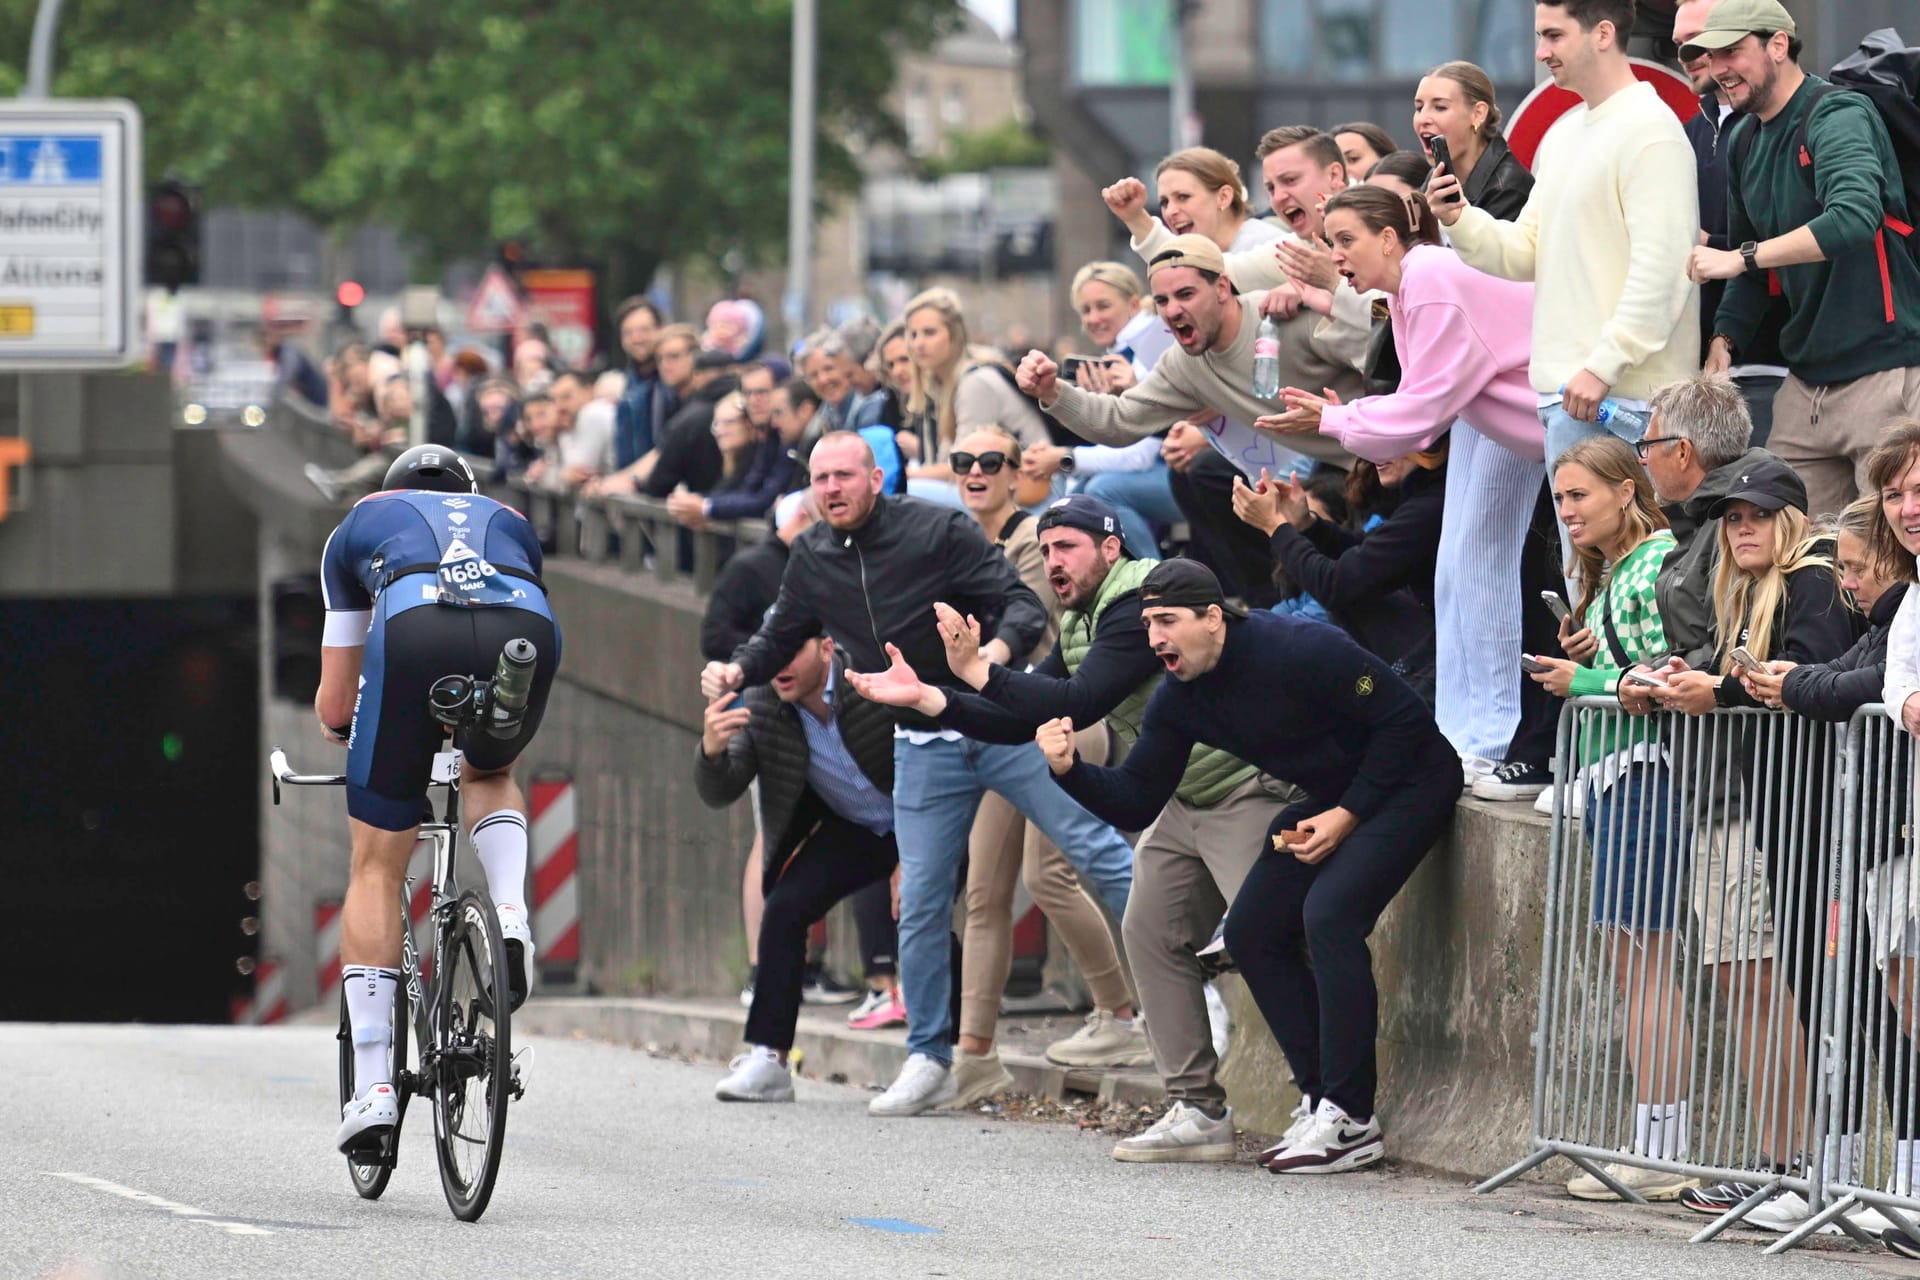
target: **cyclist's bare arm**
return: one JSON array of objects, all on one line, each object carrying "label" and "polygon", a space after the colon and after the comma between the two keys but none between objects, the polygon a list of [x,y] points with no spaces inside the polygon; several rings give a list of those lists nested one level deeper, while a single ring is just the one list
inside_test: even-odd
[{"label": "cyclist's bare arm", "polygon": [[323,735],[331,741],[344,742],[346,737],[334,731],[350,726],[354,712],[364,652],[365,636],[369,614],[361,611],[332,611],[327,614],[321,654],[321,678],[314,705]]}]

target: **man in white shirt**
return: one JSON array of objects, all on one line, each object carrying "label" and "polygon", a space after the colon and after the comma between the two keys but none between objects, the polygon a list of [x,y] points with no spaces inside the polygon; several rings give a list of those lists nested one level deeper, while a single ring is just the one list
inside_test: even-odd
[{"label": "man in white shirt", "polygon": [[[1634,12],[1632,0],[1562,0],[1536,4],[1537,59],[1548,67],[1555,82],[1583,99],[1545,138],[1536,161],[1536,184],[1519,219],[1508,224],[1466,204],[1457,177],[1446,173],[1429,183],[1428,197],[1463,260],[1492,275],[1537,282],[1530,380],[1540,397],[1549,463],[1577,441],[1608,429],[1632,443],[1643,434],[1645,403],[1657,387],[1693,375],[1699,367],[1698,292],[1684,277],[1688,254],[1700,235],[1694,154],[1679,121],[1651,86],[1637,81],[1625,47]],[[1636,413],[1636,420],[1597,421],[1603,400]]]}]

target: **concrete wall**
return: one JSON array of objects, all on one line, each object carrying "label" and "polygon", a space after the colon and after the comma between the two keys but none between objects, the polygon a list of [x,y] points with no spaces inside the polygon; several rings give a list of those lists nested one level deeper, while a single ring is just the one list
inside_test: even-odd
[{"label": "concrete wall", "polygon": [[0,597],[145,597],[187,595],[246,596],[253,588],[254,523],[245,506],[221,483],[213,435],[179,429],[170,386],[165,379],[136,374],[50,374],[0,376],[0,437],[17,435],[29,441],[33,457],[15,483],[13,511],[0,525]]},{"label": "concrete wall", "polygon": [[[1460,802],[1448,841],[1435,848],[1382,918],[1371,940],[1381,1008],[1378,1106],[1396,1161],[1436,1169],[1494,1172],[1524,1154],[1530,1130],[1534,1053],[1531,1038],[1536,1025],[1547,874],[1548,822],[1525,807],[1466,800]],[[1283,1058],[1239,980],[1232,978],[1235,1037],[1223,1074],[1240,1125],[1257,1132],[1281,1133],[1298,1096]]]}]

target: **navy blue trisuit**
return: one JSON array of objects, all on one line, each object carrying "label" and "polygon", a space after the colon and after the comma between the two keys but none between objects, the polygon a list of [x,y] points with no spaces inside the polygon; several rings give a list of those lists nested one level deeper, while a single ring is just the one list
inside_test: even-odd
[{"label": "navy blue trisuit", "polygon": [[516,759],[539,727],[562,643],[539,578],[543,556],[533,528],[520,512],[484,496],[402,489],[374,494],[358,503],[330,536],[323,554],[322,585],[327,616],[324,646],[366,646],[348,748],[348,815],[383,830],[406,831],[420,823],[434,755],[444,739],[444,728],[429,714],[428,693],[435,681],[450,674],[490,678],[506,643],[521,637],[535,644],[537,658],[527,712],[517,735],[503,739],[478,731],[458,742],[468,761],[480,771],[502,770]]}]

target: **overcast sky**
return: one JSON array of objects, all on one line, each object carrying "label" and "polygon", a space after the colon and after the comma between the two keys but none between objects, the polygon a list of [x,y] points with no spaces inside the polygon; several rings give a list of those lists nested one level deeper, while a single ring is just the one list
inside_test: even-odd
[{"label": "overcast sky", "polygon": [[1004,36],[1011,35],[1014,23],[1015,0],[965,0],[966,5],[985,20]]}]

